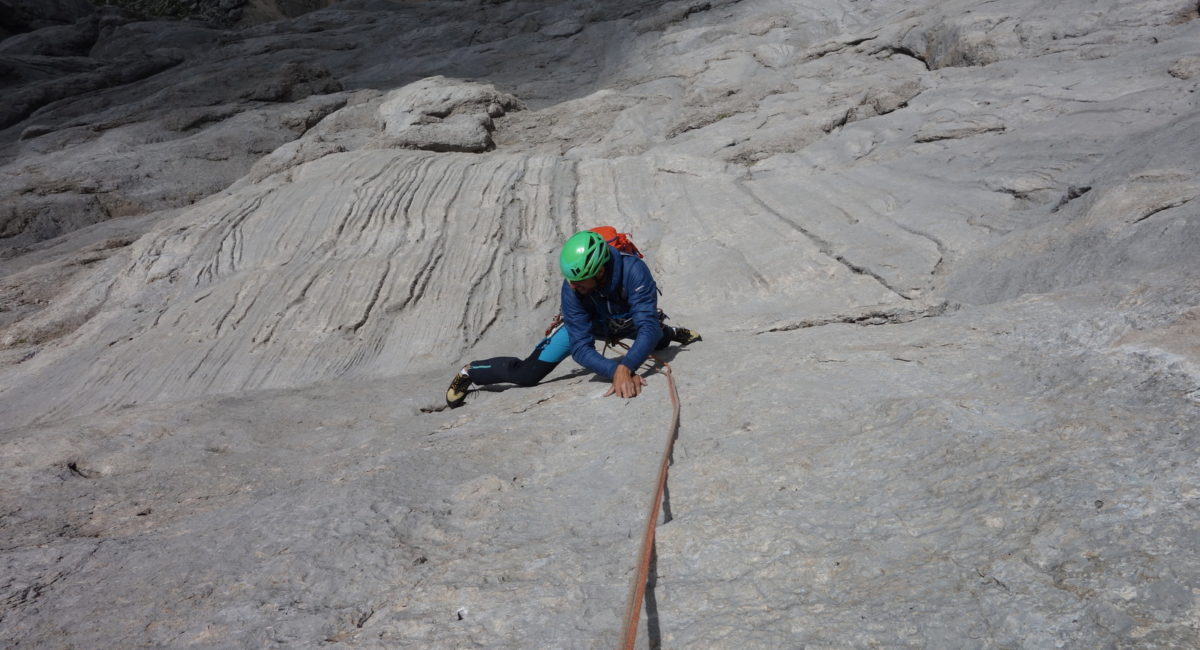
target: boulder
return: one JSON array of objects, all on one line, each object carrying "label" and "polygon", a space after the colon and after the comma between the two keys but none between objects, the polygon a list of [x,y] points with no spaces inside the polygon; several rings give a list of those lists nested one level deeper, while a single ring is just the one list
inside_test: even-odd
[{"label": "boulder", "polygon": [[1187,56],[1179,59],[1170,67],[1169,72],[1172,76],[1184,80],[1189,80],[1200,75],[1200,56]]},{"label": "boulder", "polygon": [[507,111],[525,107],[516,97],[498,91],[493,85],[454,80],[439,76],[422,80],[391,92],[383,99],[377,114],[387,145],[396,147],[440,151],[484,152],[496,147],[490,134],[494,128],[493,118],[502,116]]}]

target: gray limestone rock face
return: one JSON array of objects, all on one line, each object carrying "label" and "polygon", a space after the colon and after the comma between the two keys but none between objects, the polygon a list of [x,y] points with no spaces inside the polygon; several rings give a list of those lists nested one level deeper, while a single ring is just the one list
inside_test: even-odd
[{"label": "gray limestone rock face", "polygon": [[[241,25],[251,25],[297,17],[309,12],[333,5],[336,0],[224,0],[221,4],[231,22],[235,21]],[[388,1],[375,3],[373,9],[387,8]]]},{"label": "gray limestone rock face", "polygon": [[[57,77],[40,83],[30,84],[6,91],[9,100],[0,116],[0,128],[16,125],[32,115],[39,109],[53,103],[79,94],[121,86],[149,77],[180,63],[180,59],[172,53],[161,53],[155,56],[119,60],[91,71]],[[23,138],[41,134],[36,130],[22,132]]]},{"label": "gray limestone rock face", "polygon": [[0,4],[0,28],[11,34],[18,34],[53,26],[71,24],[92,14],[96,10],[88,0],[3,0]]},{"label": "gray limestone rock face", "polygon": [[[101,14],[93,46],[70,43],[88,23],[66,20],[0,42],[9,125],[0,132],[0,519],[0,637],[28,647],[613,647],[631,590],[644,596],[637,647],[1200,648],[1197,473],[1200,457],[1200,88],[1195,67],[1200,20],[1194,0],[1036,2],[1032,0],[479,3],[348,0],[301,16],[231,29]],[[464,363],[534,351],[563,291],[555,255],[573,231],[606,223],[632,235],[654,276],[668,323],[700,331],[703,341],[669,346],[640,370],[649,384],[639,398],[604,397],[611,384],[566,360],[535,387],[473,386],[463,408],[448,409],[443,390]],[[647,583],[632,584],[673,415],[664,361],[679,389],[680,415]]]},{"label": "gray limestone rock face", "polygon": [[89,53],[99,34],[98,24],[91,21],[82,21],[76,24],[51,26],[0,41],[0,55],[10,54],[59,57],[84,56]]},{"label": "gray limestone rock face", "polygon": [[148,21],[135,21],[110,25],[101,31],[90,50],[90,56],[103,60],[117,60],[148,55],[158,51],[166,50],[198,53],[215,48],[221,42],[221,32],[206,26],[184,22]]},{"label": "gray limestone rock face", "polygon": [[[0,115],[0,150],[6,198],[0,208],[6,247],[12,252],[99,220],[188,205],[223,188],[245,175],[256,161],[306,130],[275,121],[276,105],[341,90],[391,92],[420,79],[440,76],[467,81],[489,77],[502,98],[479,115],[427,116],[439,125],[411,129],[398,146],[460,151],[489,150],[496,116],[516,105],[512,88],[522,88],[522,96],[539,101],[589,85],[605,71],[603,52],[632,40],[625,15],[640,12],[649,2],[562,9],[505,3],[476,12],[437,3],[341,3],[334,8],[307,13],[295,19],[226,31],[194,22],[139,20],[133,14],[105,8],[85,21],[99,30],[87,56],[45,56],[42,41],[16,40],[0,59],[8,101]],[[72,188],[93,183],[72,170],[92,167],[98,149],[121,152],[121,180],[95,195]],[[253,127],[246,120],[238,125],[250,147],[227,148],[221,126],[229,116],[259,110],[266,115]],[[539,34],[538,28],[566,21],[588,26],[575,33]],[[53,169],[49,176],[68,179],[67,188],[40,185],[41,169]],[[176,148],[167,166],[159,160],[165,150]],[[174,133],[165,133],[148,125],[161,121]],[[106,138],[117,140],[116,147],[98,142]],[[57,205],[85,206],[62,211]],[[501,45],[509,54],[496,56]],[[311,9],[297,6],[287,12]]]}]

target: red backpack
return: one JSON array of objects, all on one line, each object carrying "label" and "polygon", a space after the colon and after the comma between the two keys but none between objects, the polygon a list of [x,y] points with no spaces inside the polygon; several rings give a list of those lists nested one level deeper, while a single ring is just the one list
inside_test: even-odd
[{"label": "red backpack", "polygon": [[606,243],[625,253],[631,254],[635,254],[640,258],[644,258],[644,256],[633,243],[629,238],[630,233],[619,233],[613,226],[600,226],[589,229],[591,231],[597,233],[604,239]]}]

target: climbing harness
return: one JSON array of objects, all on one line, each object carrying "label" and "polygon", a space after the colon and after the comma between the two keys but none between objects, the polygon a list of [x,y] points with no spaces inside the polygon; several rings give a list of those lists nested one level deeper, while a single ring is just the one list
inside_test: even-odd
[{"label": "climbing harness", "polygon": [[558,312],[553,318],[550,324],[545,331],[544,335],[548,337],[561,325],[563,324],[563,317],[561,312]]}]

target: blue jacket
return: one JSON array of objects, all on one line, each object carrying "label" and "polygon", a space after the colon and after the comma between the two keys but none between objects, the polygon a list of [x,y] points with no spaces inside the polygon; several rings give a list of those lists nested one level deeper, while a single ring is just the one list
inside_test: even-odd
[{"label": "blue jacket", "polygon": [[657,317],[657,286],[646,264],[635,255],[625,254],[610,246],[610,260],[606,266],[604,283],[585,296],[581,296],[564,280],[561,291],[561,309],[570,339],[571,356],[578,364],[610,380],[619,364],[616,360],[606,358],[595,350],[594,340],[607,338],[609,319],[631,319],[636,328],[636,338],[619,365],[624,365],[635,373],[659,341],[662,334],[661,324]]}]

